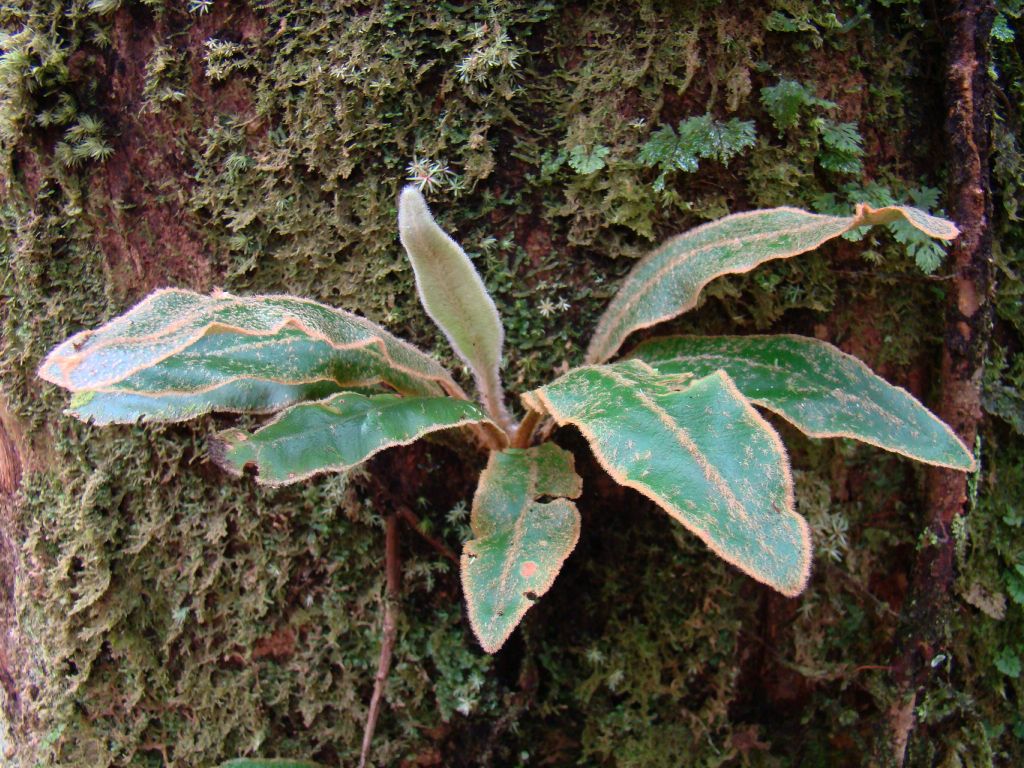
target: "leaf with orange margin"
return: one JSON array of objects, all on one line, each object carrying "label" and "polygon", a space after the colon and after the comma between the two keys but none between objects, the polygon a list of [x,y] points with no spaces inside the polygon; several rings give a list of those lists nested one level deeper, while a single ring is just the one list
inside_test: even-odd
[{"label": "leaf with orange margin", "polygon": [[[572,500],[582,492],[582,480],[575,472],[573,455],[550,442],[537,447],[492,452],[474,498],[471,515],[471,526],[474,537],[465,543],[461,559],[461,577],[471,625],[484,650],[491,654],[501,647],[529,609],[552,585],[565,560],[575,547],[580,533],[580,516]],[[551,501],[542,504],[542,497],[553,497]]]},{"label": "leaf with orange margin", "polygon": [[791,473],[780,438],[722,371],[700,378],[660,374],[642,361],[632,360],[616,364],[576,368],[548,385],[522,396],[526,407],[551,416],[559,425],[572,424],[583,433],[600,464],[616,481],[647,496],[706,543],[716,554],[756,579],[791,597],[803,591],[810,573],[811,546],[807,522],[795,512]]},{"label": "leaf with orange margin", "polygon": [[903,389],[891,385],[871,371],[864,363],[821,340],[793,335],[711,337],[681,336],[654,339],[640,344],[629,356],[644,361],[662,373],[701,376],[723,369],[748,400],[778,414],[811,437],[844,437],[858,440],[927,463],[971,472],[976,465],[972,454],[951,429]]},{"label": "leaf with orange margin", "polygon": [[100,423],[132,422],[138,419],[176,421],[216,410],[263,413],[342,390],[359,390],[382,385],[406,395],[466,397],[461,389],[435,360],[364,318],[308,300],[287,296],[236,296],[219,292],[210,296],[177,289],[156,291],[129,311],[97,329],[78,333],[53,350],[41,364],[38,375],[77,394],[70,407],[71,414]]},{"label": "leaf with orange margin", "polygon": [[611,359],[628,336],[636,331],[676,317],[695,307],[701,292],[708,283],[723,275],[745,273],[770,260],[792,257],[815,249],[824,243],[858,227],[885,224],[901,219],[933,238],[951,240],[960,233],[951,222],[910,207],[894,206],[876,209],[861,203],[853,216],[844,217],[815,214],[794,208],[784,207],[733,214],[688,231],[671,239],[636,264],[623,283],[598,323],[586,355],[586,363],[601,363]]},{"label": "leaf with orange margin", "polygon": [[258,469],[257,480],[262,484],[275,486],[297,482],[319,474],[348,471],[385,449],[410,443],[433,432],[477,423],[496,432],[501,431],[475,403],[446,397],[403,397],[387,394],[368,397],[354,392],[344,392],[320,401],[293,405],[253,433],[238,429],[225,430],[214,437],[212,454],[215,461],[228,471],[238,476],[248,464]]}]

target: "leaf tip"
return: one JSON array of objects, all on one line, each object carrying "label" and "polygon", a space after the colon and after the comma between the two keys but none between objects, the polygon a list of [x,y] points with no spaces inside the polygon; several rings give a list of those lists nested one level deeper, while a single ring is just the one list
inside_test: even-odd
[{"label": "leaf tip", "polygon": [[36,375],[43,380],[66,389],[71,389],[68,373],[68,369],[73,367],[71,357],[86,342],[92,331],[84,331],[76,334],[51,350],[41,362],[36,371]]},{"label": "leaf tip", "polygon": [[231,455],[236,447],[247,439],[248,435],[244,431],[237,429],[229,429],[218,433],[210,438],[208,446],[208,458],[221,469],[233,477],[241,477],[247,463],[251,463],[247,458]]},{"label": "leaf tip", "polygon": [[809,525],[804,517],[793,511],[792,518],[796,520],[801,541],[800,554],[798,565],[799,570],[785,584],[774,586],[784,596],[794,598],[804,592],[808,585],[811,576],[813,547],[810,529]]},{"label": "leaf tip", "polygon": [[400,234],[405,233],[419,224],[428,222],[433,223],[433,219],[426,201],[424,197],[417,186],[413,184],[409,184],[402,189],[399,196],[398,214]]},{"label": "leaf tip", "polygon": [[956,462],[954,469],[968,473],[974,473],[978,471],[979,467],[978,462],[973,453],[959,437],[957,439],[962,451],[961,461]]},{"label": "leaf tip", "polygon": [[866,203],[858,203],[855,207],[855,213],[850,229],[868,225],[884,225],[903,219],[913,227],[930,237],[945,241],[952,241],[959,236],[960,230],[953,222],[910,206],[889,206],[874,208]]}]

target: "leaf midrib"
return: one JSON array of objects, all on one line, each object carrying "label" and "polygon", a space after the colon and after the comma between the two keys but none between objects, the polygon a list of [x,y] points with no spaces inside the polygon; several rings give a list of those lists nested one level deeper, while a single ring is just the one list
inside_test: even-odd
[{"label": "leaf midrib", "polygon": [[[662,424],[691,456],[706,478],[724,499],[729,507],[743,520],[750,520],[749,515],[744,505],[733,492],[729,484],[722,476],[707,460],[704,454],[685,428],[678,423],[667,410],[629,380],[615,372],[606,370],[600,372],[634,394],[640,401],[654,413]],[[647,483],[643,483],[647,487],[651,486]],[[633,482],[643,482],[641,479]]]},{"label": "leaf midrib", "polygon": [[[498,592],[504,603],[505,599],[505,589],[511,575],[513,564],[511,553],[522,543],[525,514],[535,497],[539,473],[539,469],[536,459],[530,459],[522,502],[515,513],[511,528],[511,535],[506,552],[510,554],[504,559],[502,569],[498,583]],[[474,537],[479,539],[496,535],[501,533],[501,525],[494,525],[490,533],[484,535],[474,528]],[[505,618],[494,615],[487,626],[491,627],[498,619]],[[495,517],[491,515],[492,523]]]}]

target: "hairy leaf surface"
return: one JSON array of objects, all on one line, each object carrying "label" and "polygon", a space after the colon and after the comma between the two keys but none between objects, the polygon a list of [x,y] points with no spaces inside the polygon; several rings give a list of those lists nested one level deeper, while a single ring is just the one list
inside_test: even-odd
[{"label": "hairy leaf surface", "polygon": [[470,424],[481,424],[498,431],[497,427],[477,405],[467,401],[444,397],[403,397],[387,394],[368,397],[354,392],[343,392],[321,401],[296,404],[253,433],[235,429],[218,433],[214,459],[231,473],[240,474],[247,464],[257,467],[259,482],[270,486],[291,483],[322,473],[347,471],[387,448],[408,444],[429,433]]},{"label": "hairy leaf surface", "polygon": [[277,758],[266,759],[254,758],[236,758],[223,763],[218,768],[323,768],[321,764],[303,760],[296,760]]},{"label": "hairy leaf surface", "polygon": [[699,377],[724,369],[746,398],[782,416],[812,437],[850,437],[927,463],[963,470],[973,470],[974,458],[952,430],[904,390],[889,384],[869,370],[861,361],[818,339],[788,335],[729,337],[674,337],[652,340],[640,345],[630,354],[666,374],[689,374]]},{"label": "hairy leaf surface", "polygon": [[[86,405],[72,406],[72,413],[105,421],[132,421],[140,417],[165,420],[187,418],[217,409],[241,412],[267,412],[304,399],[343,389],[364,388],[382,384],[408,395],[466,397],[439,363],[364,318],[308,300],[285,296],[236,297],[222,292],[209,296],[181,290],[160,290],[149,296],[133,309],[96,330],[80,332],[53,350],[40,367],[39,376],[74,392],[97,393]],[[138,397],[103,397],[111,392]]]},{"label": "hairy leaf surface", "polygon": [[[277,411],[299,402],[319,400],[343,390],[334,381],[326,381],[291,385],[262,380],[243,379],[226,383],[214,389],[195,394],[173,392],[154,395],[129,392],[87,390],[74,393],[66,413],[101,426],[112,424],[143,422],[174,422],[188,420],[210,412],[265,414]],[[372,391],[365,388],[358,389],[364,393]]]},{"label": "hairy leaf surface", "polygon": [[415,272],[417,292],[427,313],[446,335],[456,353],[463,359],[473,372],[481,398],[489,413],[499,415],[503,422],[509,422],[505,409],[499,373],[504,335],[503,327],[496,308],[475,268],[460,246],[436,224],[422,195],[415,186],[407,186],[401,193],[399,205],[399,234]]},{"label": "hairy leaf surface", "polygon": [[[487,466],[481,476],[471,511],[471,526],[474,538],[465,543],[461,559],[461,576],[471,624],[484,650],[492,654],[501,647],[535,601],[550,588],[562,565],[579,540],[580,515],[570,499],[578,498],[582,490],[582,479],[575,473],[573,455],[549,442],[537,447],[492,452]],[[552,501],[540,503],[541,497],[554,497]]]},{"label": "hairy leaf surface", "polygon": [[712,280],[723,275],[747,272],[767,261],[795,256],[809,251],[857,227],[889,223],[902,219],[929,236],[946,240],[956,237],[958,230],[953,224],[914,208],[894,206],[878,209],[859,204],[855,216],[827,216],[785,207],[734,214],[699,227],[671,239],[639,262],[629,274],[599,322],[587,353],[586,362],[599,363],[609,360],[631,333],[677,316],[693,308],[703,288]]},{"label": "hairy leaf surface", "polygon": [[597,460],[615,480],[649,497],[705,542],[715,553],[756,579],[790,596],[802,592],[809,574],[811,549],[807,523],[794,511],[793,488],[786,454],[777,434],[740,393],[722,370],[698,379],[686,376],[662,375],[641,361],[632,360],[612,365],[582,367],[569,372],[551,384],[523,395],[527,407],[551,415],[559,425],[574,424],[589,442]]}]

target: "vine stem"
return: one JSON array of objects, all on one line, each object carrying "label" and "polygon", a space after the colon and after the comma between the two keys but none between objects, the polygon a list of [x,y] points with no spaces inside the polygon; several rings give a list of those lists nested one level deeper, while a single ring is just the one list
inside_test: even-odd
[{"label": "vine stem", "polygon": [[458,567],[460,563],[458,556],[441,540],[429,534],[423,530],[419,517],[407,506],[402,505],[397,508],[398,515],[425,541],[441,555]]},{"label": "vine stem", "polygon": [[377,672],[363,736],[359,768],[365,768],[368,762],[372,742],[382,703],[384,688],[390,670],[397,633],[397,615],[399,602],[401,574],[399,546],[399,517],[395,512],[389,512],[386,517],[385,554],[385,573],[386,581],[382,638]]}]

